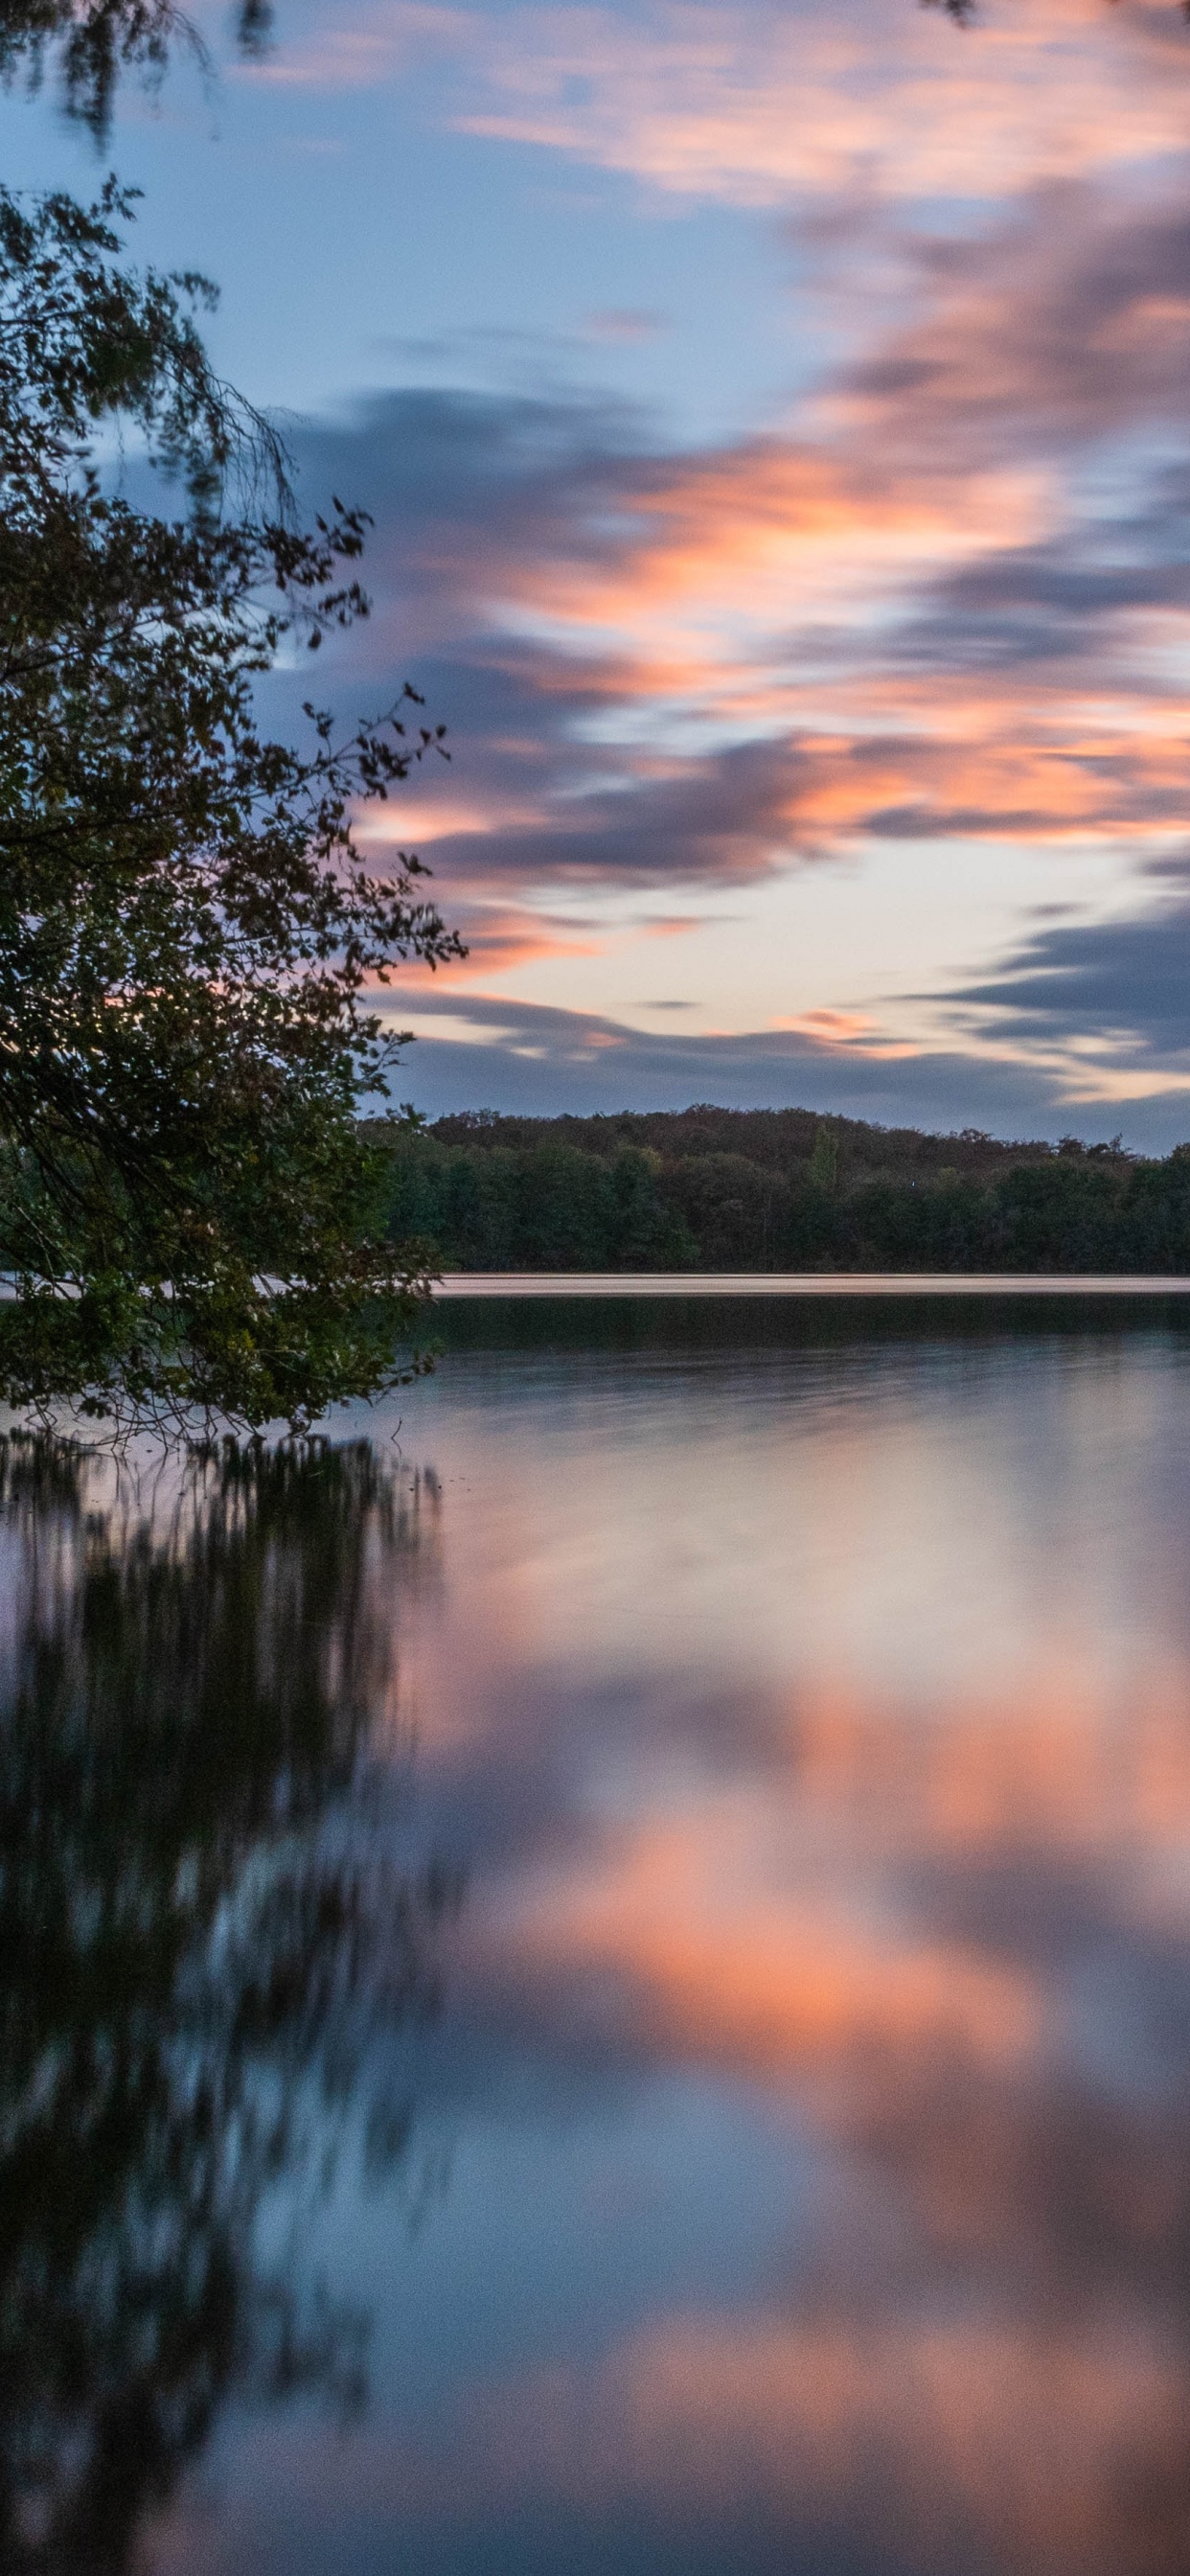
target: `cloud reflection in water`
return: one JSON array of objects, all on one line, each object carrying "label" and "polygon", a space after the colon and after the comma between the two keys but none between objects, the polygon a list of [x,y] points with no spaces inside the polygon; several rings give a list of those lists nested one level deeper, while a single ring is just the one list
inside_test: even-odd
[{"label": "cloud reflection in water", "polygon": [[[566,2566],[856,2569],[1174,2576],[1190,2546],[1190,2131],[1190,1669],[1184,1567],[1190,1508],[1182,1347],[1152,1334],[1038,1340],[709,1355],[657,1350],[624,1360],[472,1356],[417,1399],[417,1428],[444,1479],[444,1597],[413,1647],[426,1767],[440,1815],[472,1837],[476,1871],[452,2003],[483,2072],[457,2112],[460,2143],[497,2130],[532,2147],[488,2214],[501,2243],[468,2284],[473,2316],[503,2296],[519,2314],[498,2358],[444,2345],[436,2406],[391,2420],[353,2453],[351,2515],[407,2529],[434,2570]],[[537,2205],[532,2174],[552,2155],[575,2195]],[[573,2301],[559,2317],[548,2283],[561,2270]],[[452,2202],[437,2259],[449,2274]]]},{"label": "cloud reflection in water", "polygon": [[[321,1668],[359,1677],[374,1750],[385,1743],[385,1632],[400,1623],[402,1725],[416,1732],[416,1764],[380,1835],[393,1884],[420,1887],[434,1852],[464,1864],[469,1900],[450,1932],[445,2012],[417,2046],[417,2133],[451,2169],[449,2189],[411,2228],[409,2195],[369,2192],[364,2157],[345,2154],[320,2193],[281,2173],[266,2236],[287,2232],[296,2315],[322,2281],[334,2313],[371,2315],[368,2408],[356,2422],[262,2408],[244,2377],[213,2382],[208,2443],[151,2526],[153,2576],[314,2576],[408,2568],[419,2576],[727,2576],[1181,2576],[1190,2525],[1190,1621],[1184,1575],[1190,1512],[1187,1346],[1172,1326],[898,1325],[785,1315],[752,1342],[653,1312],[620,1347],[553,1347],[545,1309],[512,1349],[463,1348],[403,1399],[402,1444],[440,1504],[431,1552],[352,1554],[318,1598],[353,1600],[356,1648]],[[342,1985],[322,1980],[325,2014],[281,2015],[288,2064],[319,2072],[352,2024]],[[342,2128],[359,2142],[396,2058],[376,2029],[344,2065]],[[261,1604],[298,1597],[262,1581]]]}]

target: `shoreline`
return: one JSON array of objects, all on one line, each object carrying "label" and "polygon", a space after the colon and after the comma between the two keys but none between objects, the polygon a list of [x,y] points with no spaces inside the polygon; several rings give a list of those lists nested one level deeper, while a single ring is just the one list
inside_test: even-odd
[{"label": "shoreline", "polygon": [[434,1283],[434,1300],[563,1298],[814,1297],[891,1298],[965,1296],[1120,1297],[1190,1295],[1190,1276],[1091,1274],[886,1273],[475,1273],[446,1273]]}]

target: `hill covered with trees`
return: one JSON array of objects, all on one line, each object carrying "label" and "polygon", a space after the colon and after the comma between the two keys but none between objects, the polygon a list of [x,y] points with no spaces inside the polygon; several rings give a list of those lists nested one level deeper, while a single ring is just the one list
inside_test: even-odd
[{"label": "hill covered with trees", "polygon": [[1190,1143],[1160,1161],[1132,1156],[1116,1140],[1087,1147],[1078,1140],[1003,1142],[971,1128],[943,1136],[790,1110],[731,1111],[703,1105],[682,1112],[540,1119],[475,1112],[384,1130],[390,1146],[387,1222],[394,1241],[423,1244],[434,1267],[447,1270],[848,1270],[1190,1273]]}]

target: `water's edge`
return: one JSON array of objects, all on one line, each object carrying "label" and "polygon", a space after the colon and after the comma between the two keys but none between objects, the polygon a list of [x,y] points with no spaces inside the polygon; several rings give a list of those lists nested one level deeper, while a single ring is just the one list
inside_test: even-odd
[{"label": "water's edge", "polygon": [[435,1282],[435,1298],[650,1298],[729,1297],[858,1298],[988,1296],[1102,1297],[1190,1295],[1190,1276],[1066,1274],[880,1273],[450,1273]]}]

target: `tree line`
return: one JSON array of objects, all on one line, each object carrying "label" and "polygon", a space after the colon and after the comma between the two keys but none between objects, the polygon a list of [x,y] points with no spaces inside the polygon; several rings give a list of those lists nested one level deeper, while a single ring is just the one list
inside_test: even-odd
[{"label": "tree line", "polygon": [[1190,1143],[1161,1159],[1133,1156],[1119,1142],[1087,1146],[1078,1140],[1002,1142],[974,1129],[939,1136],[795,1110],[741,1112],[698,1106],[684,1112],[534,1119],[473,1112],[388,1130],[387,1221],[392,1239],[420,1245],[427,1264],[436,1269],[556,1271],[845,1270],[1161,1273],[1190,1274]]}]

